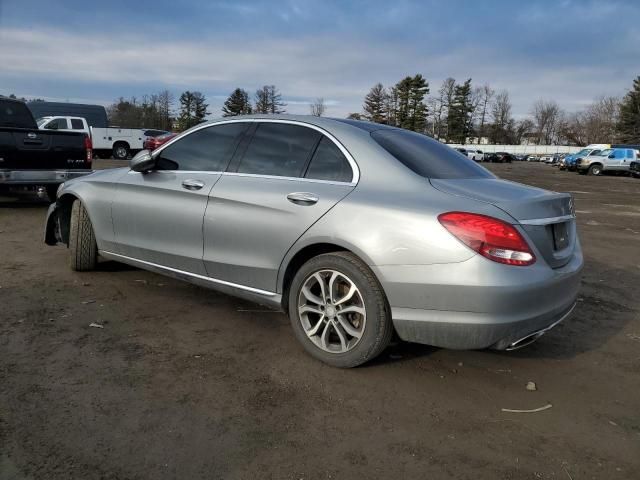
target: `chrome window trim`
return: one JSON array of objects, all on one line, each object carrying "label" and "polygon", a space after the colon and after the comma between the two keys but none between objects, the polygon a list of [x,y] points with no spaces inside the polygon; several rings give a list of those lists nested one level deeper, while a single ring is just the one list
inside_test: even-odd
[{"label": "chrome window trim", "polygon": [[524,220],[519,221],[520,224],[525,225],[544,225],[563,222],[576,219],[575,215],[569,214],[571,215],[566,215],[562,216],[545,218]]},{"label": "chrome window trim", "polygon": [[[250,118],[243,119],[239,118],[237,119],[220,121],[211,123],[207,123],[193,127],[179,135],[178,135],[159,147],[153,153],[154,158],[166,148],[175,142],[195,132],[205,128],[232,123],[238,123],[242,122],[251,123],[263,122],[268,123],[279,123],[300,126],[313,129],[328,137],[338,148],[345,157],[350,165],[352,170],[352,178],[350,182],[335,182],[337,183],[355,185],[358,183],[360,175],[359,168],[355,160],[350,153],[335,136],[326,130],[315,125],[298,120]],[[324,180],[309,179],[305,179],[301,177],[290,177],[268,176],[263,177],[280,178],[294,178],[302,180],[312,180],[320,182]],[[189,172],[186,170],[179,170],[182,172]],[[227,173],[235,173],[233,172],[224,172]]]},{"label": "chrome window trim", "polygon": [[[313,183],[350,186],[355,186],[356,183],[327,180],[312,179],[301,177],[288,177],[271,175],[255,174],[232,172],[195,171],[189,170],[153,170],[152,173],[169,174],[197,174],[229,176],[260,178],[293,181],[299,181],[309,183]],[[147,174],[149,173],[130,170],[128,174]]]},{"label": "chrome window trim", "polygon": [[140,263],[156,268],[191,277],[217,284],[239,289],[265,296],[271,297],[276,296],[276,292],[271,292],[251,287],[217,279],[210,277],[184,271],[177,269],[127,256],[104,250],[100,250],[99,253],[106,256],[118,258]]}]

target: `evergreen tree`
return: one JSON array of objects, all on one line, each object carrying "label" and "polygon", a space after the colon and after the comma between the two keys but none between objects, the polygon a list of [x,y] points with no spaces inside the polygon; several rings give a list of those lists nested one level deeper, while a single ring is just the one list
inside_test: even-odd
[{"label": "evergreen tree", "polygon": [[286,110],[283,108],[287,105],[282,100],[282,96],[274,85],[266,85],[256,91],[255,98],[255,112],[265,114],[278,114],[285,113]]},{"label": "evergreen tree", "polygon": [[392,91],[395,98],[392,107],[394,111],[392,124],[399,127],[422,133],[424,133],[426,123],[427,109],[424,99],[429,90],[428,83],[421,74],[417,74],[413,77],[407,76],[395,85]]},{"label": "evergreen tree", "polygon": [[248,114],[252,113],[252,108],[249,99],[249,93],[240,88],[236,88],[230,95],[224,104],[222,111],[224,117]]},{"label": "evergreen tree", "polygon": [[364,112],[364,118],[372,122],[379,123],[385,123],[386,117],[385,113],[386,107],[387,93],[384,87],[380,82],[372,87],[368,94],[365,96],[363,108]]},{"label": "evergreen tree", "polygon": [[209,113],[207,110],[208,105],[204,96],[201,92],[195,91],[186,91],[181,94],[179,101],[180,103],[180,112],[178,120],[180,129],[185,130],[202,122]]},{"label": "evergreen tree", "polygon": [[411,87],[408,105],[409,116],[403,127],[423,134],[426,126],[427,107],[424,101],[425,96],[429,93],[429,87],[428,83],[421,74],[416,74],[411,80]]},{"label": "evergreen tree", "polygon": [[449,126],[450,124],[449,138],[455,142],[460,143],[465,143],[467,138],[471,133],[471,125],[472,123],[470,118],[473,110],[472,99],[471,79],[467,79],[463,84],[455,86],[454,94],[451,105],[449,109]]},{"label": "evergreen tree", "polygon": [[618,131],[619,141],[623,143],[640,143],[640,75],[634,80],[632,90],[627,93],[620,106],[620,113],[618,125]]}]

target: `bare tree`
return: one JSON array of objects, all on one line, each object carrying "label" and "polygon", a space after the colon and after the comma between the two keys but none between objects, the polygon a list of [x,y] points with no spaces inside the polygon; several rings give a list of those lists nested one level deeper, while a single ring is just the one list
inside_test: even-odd
[{"label": "bare tree", "polygon": [[478,137],[478,143],[481,137],[486,136],[486,122],[488,118],[489,111],[488,111],[495,92],[488,84],[483,85],[485,86],[480,87],[480,98],[478,108],[479,123],[477,135]]},{"label": "bare tree", "polygon": [[508,92],[504,90],[496,94],[491,105],[491,109],[492,127],[490,136],[493,143],[506,143],[509,138],[509,132],[513,125],[513,120],[511,114],[512,105],[511,104]]},{"label": "bare tree", "polygon": [[282,102],[282,97],[277,88],[273,85],[266,85],[256,91],[255,98],[255,107],[254,109],[256,113],[271,114],[280,114],[285,112],[286,103]]},{"label": "bare tree", "polygon": [[548,144],[552,144],[557,141],[564,114],[557,103],[558,102],[552,101],[539,100],[534,103],[532,110],[532,115],[536,128],[539,143]]},{"label": "bare tree", "polygon": [[326,110],[326,105],[325,107],[324,99],[320,97],[315,100],[315,102],[310,105],[310,109],[311,115],[320,117],[323,116]]},{"label": "bare tree", "polygon": [[449,108],[452,103],[455,90],[455,80],[452,78],[446,78],[438,91],[437,97],[427,99],[428,110],[430,113],[431,133],[434,138],[443,139],[447,140],[448,134],[448,112]]}]

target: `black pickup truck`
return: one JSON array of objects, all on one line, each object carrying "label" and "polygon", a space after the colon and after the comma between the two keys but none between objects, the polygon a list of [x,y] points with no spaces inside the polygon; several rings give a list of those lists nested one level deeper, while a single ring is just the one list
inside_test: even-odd
[{"label": "black pickup truck", "polygon": [[55,194],[59,185],[69,179],[92,173],[92,146],[90,137],[83,133],[49,130],[40,130],[25,103],[4,97],[0,97],[0,192],[7,192],[12,190],[41,189],[46,192],[51,200],[55,200]]}]

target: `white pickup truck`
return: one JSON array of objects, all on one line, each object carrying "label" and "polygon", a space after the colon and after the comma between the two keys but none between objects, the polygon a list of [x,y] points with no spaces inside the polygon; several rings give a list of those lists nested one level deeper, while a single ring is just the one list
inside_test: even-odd
[{"label": "white pickup truck", "polygon": [[144,130],[140,129],[127,129],[115,127],[101,128],[89,127],[85,118],[68,116],[50,116],[37,119],[38,129],[45,130],[55,130],[60,131],[83,132],[90,136],[92,140],[93,148],[94,153],[99,156],[112,155],[114,159],[119,159],[123,160],[143,149],[143,143],[145,139]]}]

